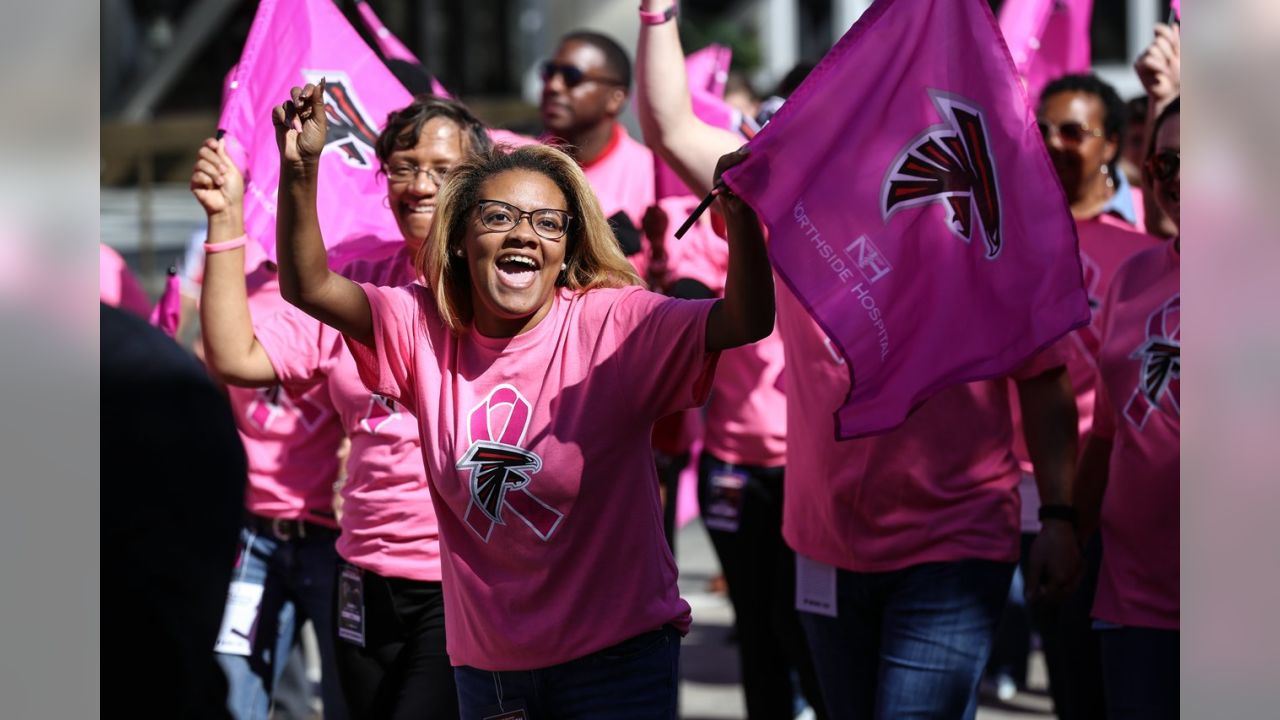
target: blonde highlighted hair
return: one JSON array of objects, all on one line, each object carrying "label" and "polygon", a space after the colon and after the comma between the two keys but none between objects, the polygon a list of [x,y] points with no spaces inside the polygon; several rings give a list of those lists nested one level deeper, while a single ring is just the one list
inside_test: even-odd
[{"label": "blonde highlighted hair", "polygon": [[533,144],[513,149],[506,146],[497,146],[470,155],[452,171],[437,197],[436,215],[426,242],[420,247],[414,266],[434,294],[441,319],[454,333],[461,333],[471,325],[474,315],[471,296],[472,284],[467,260],[455,252],[462,248],[469,225],[477,222],[474,212],[480,198],[480,188],[489,179],[505,172],[521,170],[539,173],[554,182],[565,197],[569,214],[573,216],[566,235],[558,241],[566,243],[566,267],[557,280],[557,286],[580,292],[598,288],[612,288],[641,284],[640,279],[622,252],[594,193],[576,162],[563,152],[550,146]]}]

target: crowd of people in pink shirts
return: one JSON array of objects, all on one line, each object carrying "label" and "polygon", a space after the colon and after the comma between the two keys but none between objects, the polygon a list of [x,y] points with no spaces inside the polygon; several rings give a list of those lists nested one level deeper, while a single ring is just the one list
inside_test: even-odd
[{"label": "crowd of people in pink shirts", "polygon": [[[672,536],[675,479],[697,444],[698,499],[734,608],[747,717],[790,718],[806,704],[818,718],[974,717],[981,685],[993,682],[1002,698],[1025,682],[1030,631],[1041,639],[1056,713],[1063,718],[1176,718],[1179,621],[1179,29],[1161,24],[1136,69],[1147,91],[1145,114],[1133,117],[1114,89],[1094,75],[1066,75],[1044,88],[1035,114],[1075,221],[1092,320],[1007,377],[944,389],[890,433],[838,441],[833,415],[849,391],[849,374],[803,306],[769,268],[765,233],[753,210],[727,190],[681,241],[673,233],[727,168],[743,160],[743,135],[704,124],[692,111],[672,0],[642,0],[636,67],[615,40],[590,30],[567,34],[542,68],[541,136],[519,145],[498,141],[462,102],[424,93],[388,118],[375,148],[402,243],[330,269],[316,206],[317,160],[326,136],[322,86],[299,87],[273,111],[281,164],[276,260],[244,233],[244,178],[217,137],[199,147],[190,187],[209,223],[187,275],[199,304],[198,355],[225,390],[247,459],[243,522],[215,651],[233,718],[266,718],[304,621],[318,636],[325,718],[676,718],[681,638],[690,631],[691,607],[679,594]],[[145,314],[148,301],[117,255],[102,246],[102,301]],[[688,187],[688,194],[659,198],[654,162],[666,163]],[[637,112],[645,142],[632,137],[618,119],[628,102]]]}]

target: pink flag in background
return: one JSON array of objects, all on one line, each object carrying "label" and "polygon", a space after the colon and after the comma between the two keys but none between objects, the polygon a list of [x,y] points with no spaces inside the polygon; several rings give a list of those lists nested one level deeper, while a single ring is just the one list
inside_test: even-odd
[{"label": "pink flag in background", "polygon": [[1000,26],[1019,74],[1024,80],[1030,104],[1034,107],[1038,104],[1040,92],[1050,81],[1067,74],[1089,72],[1091,64],[1090,28],[1093,0],[1006,0],[1000,12]]},{"label": "pink flag in background", "polygon": [[176,335],[181,316],[181,283],[175,268],[170,268],[166,281],[164,290],[150,314],[149,320],[151,325],[161,330],[171,337]]},{"label": "pink flag in background", "polygon": [[726,183],[755,208],[770,229],[770,255],[775,268],[845,359],[852,389],[837,412],[838,436],[848,438],[892,429],[935,392],[960,383],[1004,375],[1089,318],[1073,222],[1066,202],[986,0],[878,0],[844,36],[750,144],[749,159],[725,174]]},{"label": "pink flag in background", "polygon": [[[383,55],[389,59],[396,59],[421,66],[421,62],[382,22],[368,2],[357,2],[357,12],[367,30],[373,35],[377,44]],[[438,96],[448,98],[452,97],[432,74],[431,79],[431,92]]]},{"label": "pink flag in background", "polygon": [[386,189],[373,146],[389,112],[409,104],[411,97],[371,48],[367,46],[331,0],[262,0],[225,100],[219,125],[225,131],[230,154],[246,173],[245,230],[274,260],[279,160],[271,119],[272,108],[287,99],[290,88],[326,79],[329,133],[321,161],[318,204],[326,245],[331,248],[346,242],[400,241],[401,235],[391,211],[385,207]]},{"label": "pink flag in background", "polygon": [[[738,132],[742,121],[741,114],[723,100],[726,83],[733,51],[727,47],[713,44],[686,56],[686,70],[690,94],[695,115],[709,125]],[[655,155],[656,194],[659,199],[665,197],[687,195],[691,192],[672,170]]]}]

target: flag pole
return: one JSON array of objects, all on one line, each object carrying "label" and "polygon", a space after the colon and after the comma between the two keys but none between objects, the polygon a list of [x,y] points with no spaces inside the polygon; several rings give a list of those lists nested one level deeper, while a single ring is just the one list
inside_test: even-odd
[{"label": "flag pole", "polygon": [[714,200],[720,193],[724,187],[723,182],[717,182],[710,192],[706,195],[688,218],[675,233],[676,239],[682,239],[683,237],[698,219],[707,209]]}]

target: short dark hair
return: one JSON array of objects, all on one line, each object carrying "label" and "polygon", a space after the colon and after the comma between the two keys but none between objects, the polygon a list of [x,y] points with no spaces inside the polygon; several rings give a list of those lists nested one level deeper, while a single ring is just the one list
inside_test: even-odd
[{"label": "short dark hair", "polygon": [[462,102],[430,95],[417,95],[410,105],[389,113],[385,126],[376,143],[376,153],[380,163],[385,164],[393,152],[415,147],[426,124],[434,118],[444,118],[457,124],[469,141],[466,152],[485,152],[493,145],[485,127]]},{"label": "short dark hair", "polygon": [[626,51],[616,40],[599,32],[584,30],[579,30],[568,33],[561,38],[561,44],[570,41],[578,41],[592,46],[600,50],[605,57],[605,65],[616,77],[623,86],[629,90],[631,83],[632,72],[630,59]]},{"label": "short dark hair", "polygon": [[1102,104],[1104,116],[1104,131],[1109,138],[1121,135],[1128,115],[1126,106],[1112,86],[1094,74],[1072,74],[1061,77],[1047,84],[1040,96],[1040,106],[1055,95],[1067,92],[1079,92],[1095,96]]},{"label": "short dark hair", "polygon": [[1100,101],[1103,111],[1103,128],[1106,138],[1116,143],[1116,154],[1107,164],[1112,173],[1116,172],[1116,165],[1123,152],[1124,129],[1127,122],[1128,114],[1126,106],[1112,86],[1094,74],[1071,74],[1060,77],[1046,85],[1040,96],[1039,103],[1042,107],[1048,99],[1059,94],[1069,92],[1078,92],[1094,96]]}]

